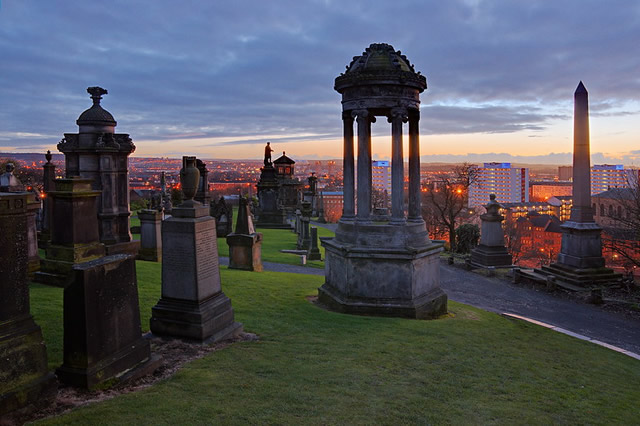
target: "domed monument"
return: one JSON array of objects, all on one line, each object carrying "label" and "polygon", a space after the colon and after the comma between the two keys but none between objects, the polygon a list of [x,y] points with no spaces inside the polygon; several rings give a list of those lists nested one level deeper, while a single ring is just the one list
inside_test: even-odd
[{"label": "domed monument", "polygon": [[[388,44],[370,44],[361,56],[355,56],[346,71],[335,79],[335,88],[342,96],[344,135],[344,207],[335,238],[323,239],[322,243],[326,250],[325,283],[319,290],[319,301],[334,309],[345,313],[397,316],[427,319],[444,314],[447,310],[447,295],[440,289],[439,257],[442,247],[430,241],[421,212],[420,192],[419,111],[420,95],[427,87],[426,78],[416,71],[407,58]],[[372,205],[372,175],[371,124],[377,116],[386,117],[391,126],[392,160],[392,213],[389,222],[373,222],[371,217]],[[405,215],[403,191],[404,179],[403,124],[408,122],[409,137],[409,187],[408,208]],[[357,207],[356,202],[354,155],[354,119],[357,123],[358,146],[357,155]]]}]

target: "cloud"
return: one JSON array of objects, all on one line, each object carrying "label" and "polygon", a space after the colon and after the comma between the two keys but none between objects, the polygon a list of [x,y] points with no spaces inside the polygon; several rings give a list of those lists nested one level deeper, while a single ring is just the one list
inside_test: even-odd
[{"label": "cloud", "polygon": [[477,2],[459,1],[351,2],[307,1],[182,2],[159,0],[145,4],[120,0],[104,3],[71,1],[39,2],[29,0],[4,4],[0,11],[0,47],[4,68],[0,80],[0,132],[14,144],[30,143],[17,134],[33,133],[53,144],[66,132],[76,131],[75,119],[91,104],[84,88],[98,84],[110,90],[102,103],[118,120],[118,131],[130,133],[135,141],[170,141],[176,139],[226,138],[236,144],[261,143],[265,134],[292,143],[291,135],[341,136],[340,97],[333,89],[333,81],[350,61],[372,42],[389,42],[402,51],[428,79],[429,88],[423,95],[422,133],[431,134],[513,133],[548,130],[552,122],[570,119],[573,91],[581,79],[590,91],[593,115],[605,118],[639,113],[631,106],[640,101],[640,56],[629,53],[637,51],[639,5],[633,1],[590,2],[587,7],[580,0],[511,2],[504,0]]}]

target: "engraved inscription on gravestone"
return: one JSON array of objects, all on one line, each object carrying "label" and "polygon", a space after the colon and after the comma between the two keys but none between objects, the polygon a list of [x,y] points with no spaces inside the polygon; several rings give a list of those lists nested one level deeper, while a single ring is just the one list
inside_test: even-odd
[{"label": "engraved inscription on gravestone", "polygon": [[171,249],[165,252],[163,258],[163,262],[166,266],[162,268],[163,282],[172,282],[170,286],[163,285],[162,292],[163,297],[193,300],[197,298],[192,282],[195,277],[194,272],[190,263],[194,256],[193,242],[186,238],[181,238],[174,236],[170,239],[168,234],[174,234],[165,231],[165,235],[163,235],[163,245],[169,240]]},{"label": "engraved inscription on gravestone", "polygon": [[220,291],[221,289],[218,265],[217,246],[215,227],[215,223],[211,221],[196,223],[196,262],[198,285],[200,297],[208,297]]}]

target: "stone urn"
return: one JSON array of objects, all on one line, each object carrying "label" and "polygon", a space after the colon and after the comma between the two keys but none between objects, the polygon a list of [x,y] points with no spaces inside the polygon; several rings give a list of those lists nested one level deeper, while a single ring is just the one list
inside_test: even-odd
[{"label": "stone urn", "polygon": [[180,172],[180,179],[185,201],[192,201],[197,191],[199,182],[200,173],[196,165],[196,156],[183,156],[183,166]]}]

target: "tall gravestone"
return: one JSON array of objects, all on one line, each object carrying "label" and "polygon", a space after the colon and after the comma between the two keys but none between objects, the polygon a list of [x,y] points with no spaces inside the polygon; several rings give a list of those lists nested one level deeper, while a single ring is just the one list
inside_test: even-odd
[{"label": "tall gravestone", "polygon": [[43,166],[43,188],[44,198],[42,202],[42,213],[41,228],[39,242],[39,248],[45,249],[50,239],[50,226],[52,211],[51,212],[52,204],[48,195],[50,191],[54,191],[55,166],[51,161],[53,157],[49,149],[45,155],[47,161]]},{"label": "tall gravestone", "polygon": [[217,202],[213,201],[210,202],[210,214],[216,221],[216,229],[218,238],[225,237],[233,231],[233,206],[227,203],[222,195]]},{"label": "tall gravestone", "polygon": [[261,252],[262,234],[255,231],[246,198],[241,197],[239,201],[239,206],[238,215],[235,232],[228,235],[226,239],[229,249],[229,269],[237,269],[255,271],[262,271],[263,267],[261,257]]},{"label": "tall gravestone", "polygon": [[66,177],[78,176],[92,180],[93,189],[101,192],[98,201],[98,215],[100,240],[105,246],[107,254],[126,253],[136,255],[140,244],[133,240],[130,231],[130,218],[128,157],[136,148],[128,134],[115,133],[116,122],[113,116],[99,104],[103,95],[109,93],[104,88],[91,86],[87,90],[93,101],[93,105],[79,116],[76,123],[79,127],[79,133],[66,133],[57,147],[65,155]]},{"label": "tall gravestone", "polygon": [[260,179],[257,185],[258,198],[259,206],[258,211],[257,226],[267,228],[277,228],[288,229],[291,227],[287,222],[286,212],[282,205],[280,198],[280,190],[281,186],[276,174],[276,170],[271,159],[271,151],[265,151],[264,167],[261,168],[261,172]]},{"label": "tall gravestone", "polygon": [[163,221],[162,230],[163,259],[162,264],[162,297],[153,308],[150,322],[151,330],[154,334],[187,338],[202,341],[207,340],[216,341],[233,337],[242,331],[242,325],[234,321],[234,315],[230,299],[222,292],[218,260],[215,221],[209,214],[209,208],[194,200],[198,185],[199,175],[195,157],[183,157],[183,167],[180,172],[180,177],[185,200],[179,207],[174,207],[170,218]]},{"label": "tall gravestone", "polygon": [[499,214],[500,205],[496,200],[495,194],[491,194],[489,203],[486,206],[486,213],[481,216],[481,231],[480,244],[471,251],[470,263],[475,266],[486,267],[508,267],[512,266],[512,257],[506,249],[502,224],[505,217]]},{"label": "tall gravestone", "polygon": [[[407,58],[388,44],[371,44],[361,56],[355,56],[346,71],[335,79],[335,88],[342,96],[342,116],[344,127],[344,163],[343,167],[344,207],[334,238],[321,240],[325,250],[325,283],[319,290],[319,301],[336,310],[348,313],[399,316],[424,319],[437,317],[447,312],[447,297],[440,287],[440,264],[439,257],[442,247],[430,240],[421,213],[419,134],[420,95],[426,88],[426,78],[416,71]],[[372,178],[371,125],[377,116],[383,116],[391,123],[392,185],[392,213],[389,222],[380,223],[372,220]],[[405,215],[404,192],[403,125],[408,122],[409,139],[408,186],[408,207]],[[354,121],[357,121],[357,213],[356,208],[354,141]]]},{"label": "tall gravestone", "polygon": [[321,253],[318,246],[318,235],[316,227],[311,227],[310,238],[309,246],[307,252],[307,260],[313,261],[316,260],[321,260]]},{"label": "tall gravestone", "polygon": [[0,192],[0,233],[2,240],[0,247],[0,418],[13,411],[32,405],[47,405],[55,396],[57,387],[55,376],[48,371],[46,349],[40,328],[34,321],[30,313],[29,290],[27,279],[27,193],[8,193]]},{"label": "tall gravestone", "polygon": [[64,291],[64,364],[55,371],[60,380],[71,385],[89,389],[113,384],[150,373],[158,366],[159,360],[151,357],[150,342],[142,337],[137,284],[135,259],[132,255],[117,254],[78,264],[73,266],[73,278]]}]

